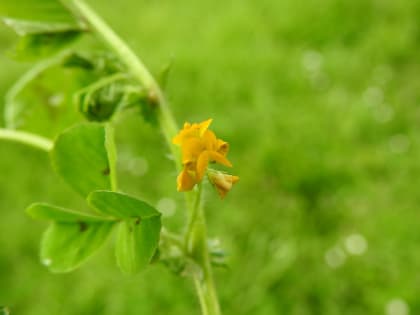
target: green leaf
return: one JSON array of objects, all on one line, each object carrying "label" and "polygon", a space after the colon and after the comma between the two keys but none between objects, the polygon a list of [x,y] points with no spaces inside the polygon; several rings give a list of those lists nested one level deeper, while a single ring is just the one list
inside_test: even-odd
[{"label": "green leaf", "polygon": [[[7,128],[20,129],[48,137],[56,137],[57,133],[80,121],[82,117],[74,105],[75,93],[85,89],[93,83],[98,83],[102,79],[121,71],[121,66],[113,56],[105,53],[83,54],[66,50],[50,58],[38,62],[17,81],[7,93],[4,116]],[[132,92],[125,85],[118,88],[126,93]]]},{"label": "green leaf", "polygon": [[14,59],[21,60],[33,60],[47,57],[59,51],[77,39],[81,33],[78,31],[72,30],[67,31],[55,33],[46,33],[25,35],[21,37],[14,48],[10,53]]},{"label": "green leaf", "polygon": [[159,241],[161,222],[159,216],[155,216],[148,219],[133,219],[120,223],[116,246],[116,255],[118,265],[123,272],[132,274],[138,272],[150,263],[157,249]]},{"label": "green leaf", "polygon": [[44,220],[50,220],[58,222],[66,223],[95,222],[100,222],[112,220],[112,219],[91,214],[76,211],[47,204],[45,203],[34,203],[26,209],[27,214],[31,216],[33,219]]},{"label": "green leaf", "polygon": [[80,31],[81,29],[78,25],[74,24],[70,24],[53,22],[47,22],[49,23],[39,21],[29,20],[23,20],[11,18],[4,18],[3,20],[4,24],[12,29],[20,36],[42,34],[52,34],[73,31]]},{"label": "green leaf", "polygon": [[153,207],[145,202],[125,194],[109,191],[93,191],[88,197],[88,202],[91,207],[103,214],[114,217],[123,219],[138,218],[145,219],[160,215],[160,213]]},{"label": "green leaf", "polygon": [[41,244],[41,257],[42,263],[48,267],[53,272],[68,272],[75,269],[99,249],[101,245],[105,242],[111,231],[114,223],[105,222],[101,223],[83,221],[75,223],[52,223],[43,236]]},{"label": "green leaf", "polygon": [[22,0],[16,1],[8,0],[0,1],[0,16],[13,19],[24,20],[31,22],[37,21],[40,22],[65,26],[74,28],[79,24],[72,14],[57,0]]},{"label": "green leaf", "polygon": [[108,191],[95,191],[90,194],[88,198],[88,202],[91,207],[105,215],[123,219],[124,221],[120,223],[117,241],[116,250],[117,262],[122,271],[128,273],[134,273],[142,269],[150,263],[156,251],[159,241],[161,225],[160,213],[150,205],[136,198],[120,193]]},{"label": "green leaf", "polygon": [[21,129],[48,137],[55,137],[57,133],[81,120],[80,114],[74,109],[73,102],[73,94],[82,87],[90,84],[99,74],[79,68],[68,68],[63,71],[62,62],[66,60],[71,53],[66,51],[37,63],[18,80],[7,93],[6,98],[5,111],[4,115],[7,128],[16,129]]},{"label": "green leaf", "polygon": [[141,114],[144,120],[154,126],[158,126],[158,115],[157,117],[158,111],[158,106],[152,100],[148,99],[146,99],[146,100],[140,103],[139,102]]},{"label": "green leaf", "polygon": [[126,88],[125,84],[116,81],[126,79],[125,75],[118,73],[110,76],[102,78],[90,85],[77,92],[75,99],[76,105],[81,113],[90,121],[105,121],[110,120],[115,111],[123,100],[126,92]]},{"label": "green leaf", "polygon": [[16,32],[21,37],[11,55],[18,59],[23,60],[39,58],[43,58],[58,51],[77,38],[85,28],[83,24],[79,21],[57,0],[44,0],[40,1],[30,0],[22,0],[18,1],[3,1],[0,4],[0,16],[2,16],[5,24]]},{"label": "green leaf", "polygon": [[95,69],[95,63],[89,58],[79,53],[75,52],[74,52],[70,54],[63,60],[63,67],[70,68],[81,68],[85,70],[91,70]]},{"label": "green leaf", "polygon": [[165,89],[167,85],[169,76],[173,65],[173,59],[171,59],[162,69],[158,76],[158,80],[159,84],[162,88],[163,89]]},{"label": "green leaf", "polygon": [[97,190],[111,190],[111,186],[110,173],[115,169],[115,165],[111,167],[106,146],[106,134],[104,126],[96,123],[87,123],[77,125],[63,132],[56,140],[51,155],[53,167],[58,174],[76,191],[85,197],[91,192]]}]

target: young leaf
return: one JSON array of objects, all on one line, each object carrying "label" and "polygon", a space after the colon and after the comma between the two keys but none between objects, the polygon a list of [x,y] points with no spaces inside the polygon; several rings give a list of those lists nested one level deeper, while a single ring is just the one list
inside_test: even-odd
[{"label": "young leaf", "polygon": [[65,223],[95,222],[99,222],[112,220],[112,219],[91,214],[76,211],[55,206],[44,203],[34,203],[26,209],[27,214],[31,216],[33,219],[44,220],[48,220]]},{"label": "young leaf", "polygon": [[41,257],[42,263],[48,267],[53,272],[68,272],[75,269],[99,249],[111,232],[114,222],[104,222],[100,223],[92,222],[83,221],[75,223],[60,223],[58,222],[52,223],[45,233],[41,243]]},{"label": "young leaf", "polygon": [[86,123],[77,125],[63,132],[56,140],[51,155],[52,163],[55,170],[72,188],[83,196],[87,196],[91,191],[104,189],[110,191],[111,187],[110,173],[116,168],[110,165],[106,144],[106,134],[104,126],[96,123]]},{"label": "young leaf", "polygon": [[100,122],[110,120],[117,108],[124,98],[125,90],[125,85],[114,81],[125,77],[121,74],[115,74],[111,76],[103,78],[77,92],[75,99],[76,105],[80,112],[90,121],[96,121]]},{"label": "young leaf", "polygon": [[143,220],[151,217],[160,216],[160,213],[154,208],[145,202],[125,194],[109,191],[93,191],[88,197],[88,204],[94,209],[105,215],[123,219],[140,218]]},{"label": "young leaf", "polygon": [[162,69],[159,75],[158,76],[158,81],[160,86],[164,89],[166,88],[168,81],[169,75],[173,65],[173,59],[171,59]]},{"label": "young leaf", "polygon": [[94,61],[87,57],[79,53],[75,52],[74,52],[70,54],[63,60],[62,64],[64,68],[79,68],[90,71],[95,69],[95,65]]},{"label": "young leaf", "polygon": [[159,215],[144,220],[136,219],[128,220],[120,223],[116,246],[116,250],[117,264],[123,272],[132,274],[138,272],[150,263],[155,253],[158,246],[160,233],[161,223]]},{"label": "young leaf", "polygon": [[14,48],[11,52],[12,58],[19,60],[33,60],[47,57],[59,51],[77,39],[81,33],[78,31],[73,30],[69,30],[69,31],[50,33],[29,34],[21,37]]}]

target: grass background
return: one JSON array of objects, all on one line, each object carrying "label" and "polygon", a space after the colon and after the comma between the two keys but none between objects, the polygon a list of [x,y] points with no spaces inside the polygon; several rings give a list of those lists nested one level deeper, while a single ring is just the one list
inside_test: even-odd
[{"label": "grass background", "polygon": [[[224,314],[262,315],[281,314],[321,314],[326,315],[375,314],[402,315],[419,313],[420,219],[418,188],[420,184],[420,62],[419,0],[294,1],[290,0],[172,1],[121,0],[116,3],[105,1],[90,2],[156,73],[172,58],[174,65],[166,92],[179,122],[214,118],[213,128],[219,136],[231,143],[230,158],[242,180],[222,203],[209,188],[206,199],[210,235],[219,237],[229,256],[230,269],[215,271]],[[31,220],[24,213],[25,207],[35,201],[45,201],[82,209],[83,202],[52,172],[46,154],[20,145],[2,142],[0,148],[0,304],[10,305],[14,314],[28,315],[65,314],[91,315],[96,314],[198,314],[198,305],[190,281],[173,275],[160,265],[134,277],[122,276],[115,265],[111,244],[107,245],[92,259],[77,271],[63,275],[51,275],[38,260],[39,240],[45,225]],[[175,214],[165,217],[165,224],[176,230],[185,218],[181,195],[175,191],[175,174],[164,143],[158,131],[137,117],[126,116],[118,128],[121,189],[157,204],[163,199],[176,206]],[[4,55],[0,60],[0,96],[4,93],[30,64],[18,64]],[[361,255],[352,255],[348,248],[354,233],[367,242],[367,250]],[[0,27],[0,47],[3,52],[12,45],[15,36],[5,27]]]}]

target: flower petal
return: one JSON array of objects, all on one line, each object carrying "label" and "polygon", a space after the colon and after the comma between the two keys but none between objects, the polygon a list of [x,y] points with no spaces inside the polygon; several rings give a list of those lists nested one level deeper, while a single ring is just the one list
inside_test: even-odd
[{"label": "flower petal", "polygon": [[190,172],[185,169],[178,175],[177,180],[177,190],[181,192],[183,191],[187,191],[192,190],[196,182],[193,176],[191,176]]},{"label": "flower petal", "polygon": [[218,163],[228,167],[232,167],[232,165],[231,163],[226,157],[219,153],[215,151],[209,151],[209,155],[210,161],[214,161]]},{"label": "flower petal", "polygon": [[199,128],[199,134],[201,137],[205,133],[212,122],[213,119],[209,119],[207,120],[202,122],[198,124]]},{"label": "flower petal", "polygon": [[185,123],[184,124],[183,128],[172,140],[173,144],[182,145],[183,142],[187,139],[193,137],[198,137],[200,132],[200,128],[199,124],[193,123],[195,124],[191,124],[187,122]]},{"label": "flower petal", "polygon": [[201,181],[205,173],[209,163],[209,151],[203,151],[198,158],[197,163],[197,182]]},{"label": "flower petal", "polygon": [[207,130],[203,135],[202,137],[206,150],[213,151],[215,151],[217,148],[217,140],[216,136],[213,131],[209,130]]},{"label": "flower petal", "polygon": [[184,141],[181,147],[182,153],[182,162],[183,164],[197,161],[199,155],[205,150],[205,146],[203,140],[199,138],[191,137]]},{"label": "flower petal", "polygon": [[226,156],[229,150],[229,144],[226,142],[220,139],[217,139],[217,147],[216,151],[220,153],[225,156]]}]

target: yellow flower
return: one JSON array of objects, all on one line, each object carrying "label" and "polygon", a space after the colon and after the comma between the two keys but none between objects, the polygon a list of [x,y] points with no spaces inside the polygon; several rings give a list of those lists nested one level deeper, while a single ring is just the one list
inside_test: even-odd
[{"label": "yellow flower", "polygon": [[213,119],[209,119],[200,123],[185,123],[183,128],[173,139],[173,143],[181,147],[182,161],[183,169],[177,179],[177,187],[178,191],[190,191],[198,183],[202,180],[210,163],[215,162],[231,168],[232,165],[226,157],[229,149],[228,143],[220,139],[217,139],[216,135],[210,130],[208,129]]}]

